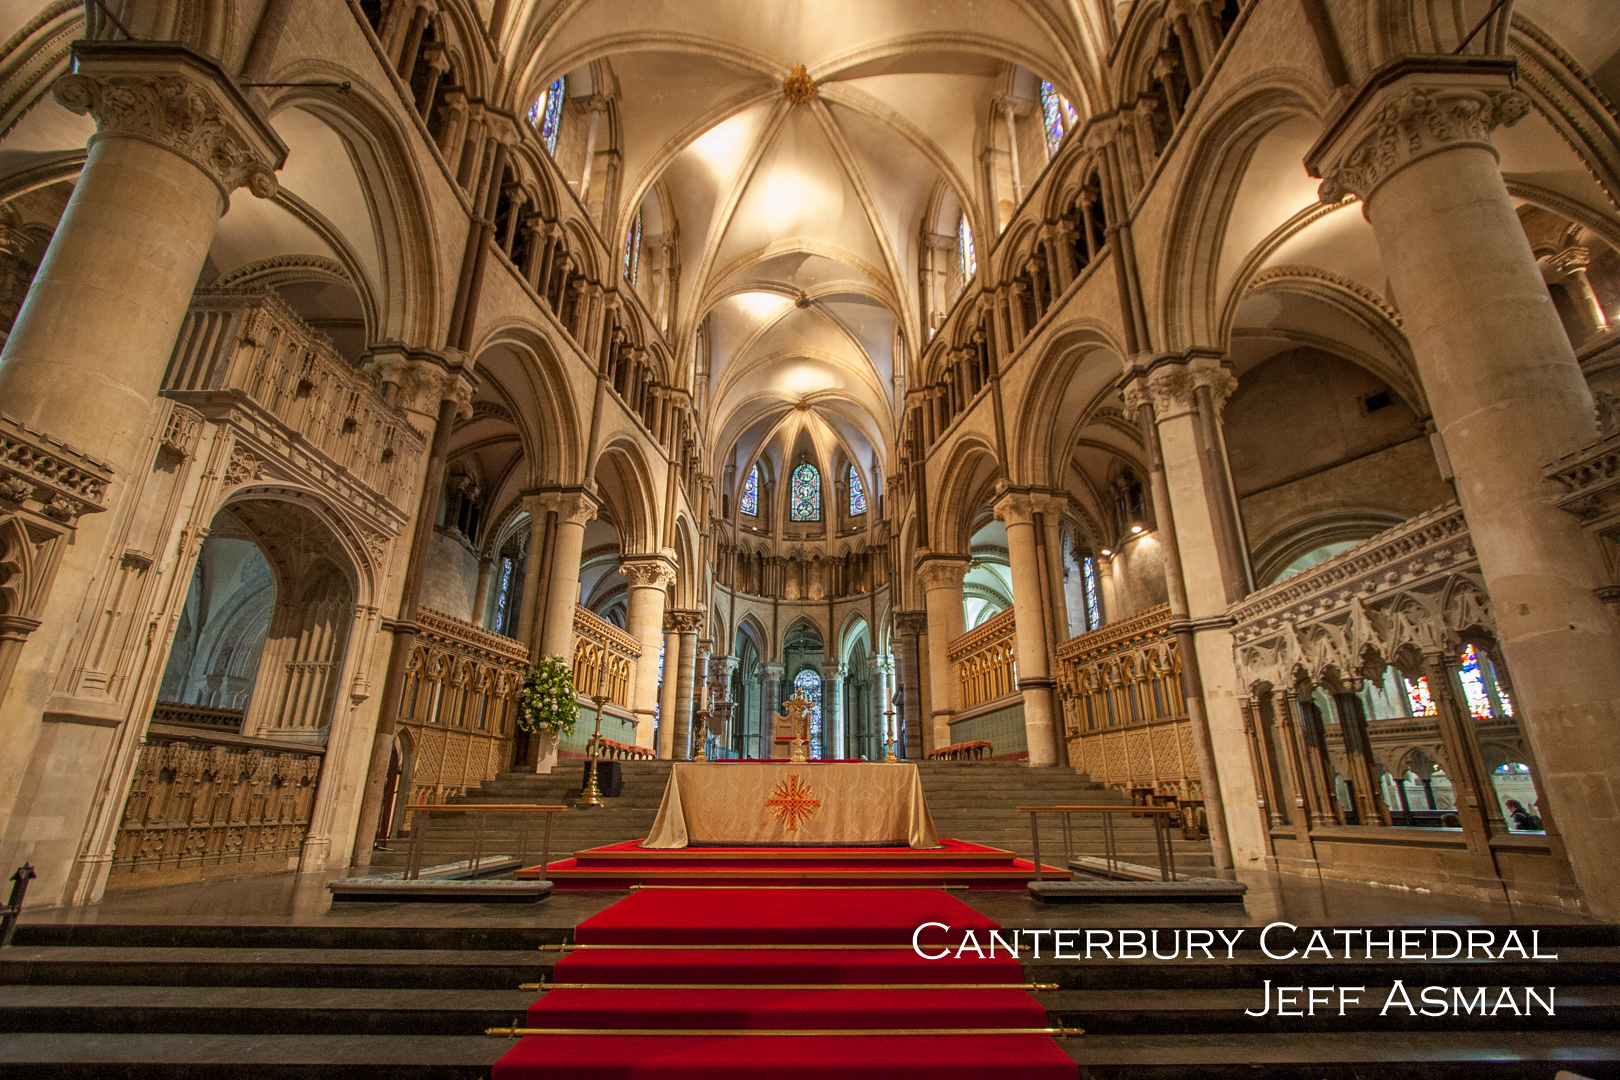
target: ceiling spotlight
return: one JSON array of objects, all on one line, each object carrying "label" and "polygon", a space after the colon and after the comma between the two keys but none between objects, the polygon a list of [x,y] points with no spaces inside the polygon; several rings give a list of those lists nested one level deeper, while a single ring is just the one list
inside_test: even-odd
[{"label": "ceiling spotlight", "polygon": [[1143,527],[1138,524],[1133,524],[1130,531],[1134,534],[1139,534],[1143,532]]},{"label": "ceiling spotlight", "polygon": [[1113,553],[1112,550],[1104,548],[1106,549],[1102,549],[1101,554],[1105,557],[1111,557]]}]

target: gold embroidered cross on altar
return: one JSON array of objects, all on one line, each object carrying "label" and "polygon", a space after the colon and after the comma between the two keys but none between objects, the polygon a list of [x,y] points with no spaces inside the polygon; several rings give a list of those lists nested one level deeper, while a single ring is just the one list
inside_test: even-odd
[{"label": "gold embroidered cross on altar", "polygon": [[798,774],[789,774],[786,780],[779,782],[766,802],[779,820],[786,820],[788,831],[796,831],[800,821],[813,815],[820,804],[820,800],[813,797],[813,790],[802,782]]}]

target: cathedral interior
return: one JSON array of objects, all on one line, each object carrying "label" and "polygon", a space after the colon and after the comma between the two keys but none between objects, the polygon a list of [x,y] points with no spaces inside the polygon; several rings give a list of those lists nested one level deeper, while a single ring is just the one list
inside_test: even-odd
[{"label": "cathedral interior", "polygon": [[[394,949],[389,922],[450,935],[449,908],[327,912],[326,881],[401,869],[431,807],[572,801],[607,757],[626,792],[602,812],[557,814],[552,853],[643,837],[671,767],[785,758],[787,702],[799,703],[809,761],[915,763],[942,834],[1040,859],[1020,805],[1085,801],[1168,809],[1184,866],[1247,886],[1253,924],[1552,926],[1586,957],[1564,1032],[1503,1025],[1501,1060],[1474,1028],[1423,1029],[1370,1076],[1620,1076],[1620,996],[1620,443],[1620,17],[1601,0],[3,0],[0,25],[0,874],[30,867],[18,945],[0,948],[0,1013],[94,976],[51,973],[51,948],[154,945],[130,925],[342,925],[362,949]],[[0,1068],[33,1061],[31,1076],[101,1076],[85,1048],[124,1021],[56,1017],[0,1035]],[[561,734],[523,724],[524,680],[548,656],[570,670],[581,721]],[[1125,1029],[1070,1051],[1095,1077],[1225,1075],[1214,1056],[1187,1073],[1145,1071]],[[499,1053],[414,1048],[366,1075],[485,1077]],[[597,910],[559,887],[538,916],[486,915],[522,944],[425,947],[533,950],[532,921],[568,928]],[[1091,917],[1000,894],[980,909],[1009,926]],[[100,1061],[155,1077],[179,1050],[107,1046]],[[1215,926],[1209,911],[1165,908],[1096,925]],[[1317,1061],[1322,1047],[1284,1031],[1270,1061]],[[1182,1039],[1245,1031],[1233,1009]],[[287,1057],[272,1075],[350,1075]],[[423,967],[403,987],[461,986]],[[341,988],[312,969],[289,986]]]}]

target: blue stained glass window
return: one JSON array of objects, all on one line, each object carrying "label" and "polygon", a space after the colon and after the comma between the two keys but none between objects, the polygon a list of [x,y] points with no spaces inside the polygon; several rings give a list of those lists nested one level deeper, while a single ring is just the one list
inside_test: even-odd
[{"label": "blue stained glass window", "polygon": [[624,276],[633,285],[637,283],[639,270],[639,256],[641,248],[643,217],[639,211],[631,228],[627,233],[624,254]]},{"label": "blue stained glass window", "polygon": [[528,121],[537,131],[548,152],[554,154],[560,125],[560,113],[566,95],[564,79],[560,77],[531,103],[527,116]]},{"label": "blue stained glass window", "polygon": [[960,217],[957,231],[958,245],[959,269],[964,279],[975,275],[977,270],[976,254],[972,231],[964,214]]},{"label": "blue stained glass window", "polygon": [[793,684],[796,691],[801,691],[813,704],[807,711],[809,734],[809,758],[816,759],[822,757],[823,728],[821,703],[822,691],[822,680],[814,670],[806,669],[794,677]]},{"label": "blue stained glass window", "polygon": [[819,521],[821,517],[821,479],[818,468],[806,461],[792,471],[790,498],[790,517],[792,521],[807,522]]},{"label": "blue stained glass window", "polygon": [[1081,560],[1081,570],[1087,610],[1087,630],[1097,630],[1102,624],[1100,602],[1096,568],[1096,560],[1088,555]]},{"label": "blue stained glass window", "polygon": [[1050,155],[1055,154],[1065,135],[1078,124],[1078,114],[1072,103],[1049,82],[1042,80],[1040,87],[1040,95],[1047,148]]},{"label": "blue stained glass window", "polygon": [[496,633],[504,633],[507,625],[509,600],[513,581],[515,560],[503,556],[493,627]]},{"label": "blue stained glass window", "polygon": [[758,516],[759,467],[756,463],[750,471],[745,481],[740,500],[740,509],[742,513],[752,516]]},{"label": "blue stained glass window", "polygon": [[852,465],[848,468],[849,510],[851,517],[867,513],[867,501],[863,486],[859,476]]}]

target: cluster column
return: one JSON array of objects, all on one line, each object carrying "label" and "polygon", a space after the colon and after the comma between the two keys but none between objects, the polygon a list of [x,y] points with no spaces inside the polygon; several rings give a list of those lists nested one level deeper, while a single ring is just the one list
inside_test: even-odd
[{"label": "cluster column", "polygon": [[994,503],[995,516],[1006,524],[1015,616],[1017,657],[1017,685],[1022,695],[1029,766],[1055,766],[1060,759],[1053,701],[1051,668],[1042,583],[1043,568],[1038,557],[1034,507],[1030,494],[1010,491]]},{"label": "cluster column", "polygon": [[1487,587],[1525,731],[1548,790],[1541,792],[1542,808],[1582,825],[1564,836],[1572,868],[1592,915],[1620,919],[1620,770],[1620,644],[1615,623],[1594,591],[1608,582],[1600,554],[1575,517],[1554,510],[1542,466],[1596,439],[1594,404],[1501,176],[1490,132],[1529,113],[1532,103],[1512,86],[1516,68],[1508,58],[1414,57],[1393,62],[1375,72],[1307,156],[1307,169],[1324,179],[1319,195],[1330,204],[1356,194],[1373,229],[1440,436],[1455,471],[1457,489]]},{"label": "cluster column", "polygon": [[[1256,816],[1245,809],[1259,805],[1239,700],[1241,692],[1226,607],[1248,590],[1227,482],[1219,415],[1237,382],[1217,356],[1197,355],[1142,357],[1127,369],[1126,406],[1141,428],[1148,457],[1155,532],[1140,542],[1161,544],[1173,631],[1181,659],[1184,698],[1187,705],[1216,866],[1258,862],[1269,848]],[[1228,817],[1225,804],[1246,808]]]}]

